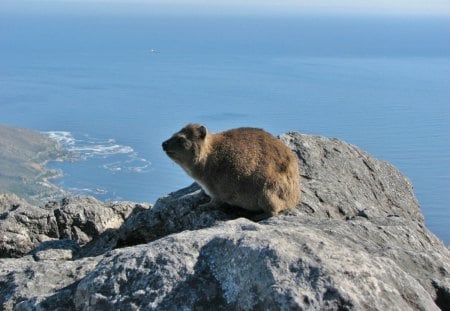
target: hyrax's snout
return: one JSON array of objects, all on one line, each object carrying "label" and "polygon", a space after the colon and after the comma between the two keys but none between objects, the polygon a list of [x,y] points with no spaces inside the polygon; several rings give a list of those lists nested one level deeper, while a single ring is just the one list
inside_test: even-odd
[{"label": "hyrax's snout", "polygon": [[174,140],[175,139],[171,138],[162,143],[162,148],[166,154],[170,157],[172,157],[176,154],[177,148],[175,144],[174,145]]},{"label": "hyrax's snout", "polygon": [[167,151],[168,145],[168,141],[164,141],[162,144],[162,147],[164,151]]}]

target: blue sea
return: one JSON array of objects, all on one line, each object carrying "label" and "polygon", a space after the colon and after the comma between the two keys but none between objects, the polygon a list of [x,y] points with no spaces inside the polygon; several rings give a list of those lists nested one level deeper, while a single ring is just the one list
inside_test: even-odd
[{"label": "blue sea", "polygon": [[53,182],[74,193],[93,195],[101,199],[155,202],[157,198],[191,183],[191,179],[161,151],[161,142],[190,121],[204,123],[212,132],[242,126],[261,127],[276,135],[290,130],[339,138],[362,148],[378,158],[392,163],[411,179],[429,229],[450,245],[450,21],[444,18],[399,17],[292,16],[288,17],[202,16],[150,16],[13,15],[0,13],[0,124],[30,128],[47,133],[77,155],[77,160],[50,164],[65,175]]}]

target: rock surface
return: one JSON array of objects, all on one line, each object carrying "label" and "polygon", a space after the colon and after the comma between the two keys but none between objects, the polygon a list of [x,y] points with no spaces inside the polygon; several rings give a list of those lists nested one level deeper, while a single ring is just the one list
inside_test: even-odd
[{"label": "rock surface", "polygon": [[46,205],[42,208],[27,205],[17,197],[0,196],[0,248],[2,257],[21,257],[0,259],[0,309],[11,310],[293,310],[450,310],[450,251],[424,226],[423,217],[409,181],[395,168],[342,141],[296,133],[288,133],[280,137],[300,158],[302,181],[302,202],[295,208],[283,214],[256,223],[247,219],[248,213],[236,207],[225,206],[218,210],[202,210],[198,205],[209,200],[196,184],[157,200],[154,207],[129,203],[106,204],[91,198],[74,198]]},{"label": "rock surface", "polygon": [[71,239],[81,246],[87,243],[107,229],[118,228],[134,209],[143,207],[134,203],[128,202],[103,203],[91,197],[82,197],[66,198],[59,201],[51,201],[43,207],[33,206],[13,195],[0,195],[0,258],[11,257],[21,257],[43,242],[59,239]]}]

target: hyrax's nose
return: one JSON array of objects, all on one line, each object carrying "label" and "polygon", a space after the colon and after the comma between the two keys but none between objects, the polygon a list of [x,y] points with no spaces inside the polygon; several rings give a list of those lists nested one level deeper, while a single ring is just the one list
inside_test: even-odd
[{"label": "hyrax's nose", "polygon": [[166,150],[168,145],[168,142],[166,141],[165,140],[162,144],[163,151],[164,150]]}]

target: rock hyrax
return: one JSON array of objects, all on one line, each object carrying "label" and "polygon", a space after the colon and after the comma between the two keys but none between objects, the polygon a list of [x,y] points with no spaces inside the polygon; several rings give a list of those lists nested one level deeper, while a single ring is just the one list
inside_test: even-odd
[{"label": "rock hyrax", "polygon": [[207,205],[218,205],[225,203],[253,211],[262,211],[259,219],[275,215],[282,211],[295,207],[300,198],[300,178],[297,158],[288,147],[279,140],[261,129],[249,128],[239,128],[217,133],[210,133],[204,126],[196,124],[189,124],[163,143],[162,147],[169,157],[182,167],[204,190],[210,196],[211,200]]}]

